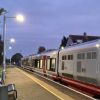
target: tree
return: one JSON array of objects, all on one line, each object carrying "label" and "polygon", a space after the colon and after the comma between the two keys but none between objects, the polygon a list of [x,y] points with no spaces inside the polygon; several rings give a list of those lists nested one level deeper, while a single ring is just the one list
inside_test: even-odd
[{"label": "tree", "polygon": [[47,49],[43,46],[40,46],[38,49],[38,53],[41,53],[45,51]]},{"label": "tree", "polygon": [[20,65],[21,58],[23,57],[21,53],[17,53],[13,55],[11,59],[11,62],[15,63],[16,65]]},{"label": "tree", "polygon": [[60,48],[62,47],[66,47],[67,41],[67,39],[64,35],[61,41]]},{"label": "tree", "polygon": [[7,12],[4,8],[0,8],[0,15],[2,15],[2,14]]},{"label": "tree", "polygon": [[[3,54],[2,56],[3,48],[3,41],[1,39],[1,34],[0,36],[0,66],[2,64],[3,60]],[[4,8],[0,8],[0,15],[3,15],[4,13],[8,13],[7,12]]]}]

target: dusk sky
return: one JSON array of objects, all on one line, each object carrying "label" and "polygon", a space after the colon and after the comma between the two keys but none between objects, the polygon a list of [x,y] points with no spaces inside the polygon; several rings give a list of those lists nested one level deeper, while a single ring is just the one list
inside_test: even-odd
[{"label": "dusk sky", "polygon": [[[59,47],[62,37],[65,36],[67,37],[70,34],[76,34],[81,35],[84,33],[82,32],[87,32],[87,35],[95,35],[100,36],[100,0],[0,0],[0,8],[4,8],[9,12],[5,15],[12,17],[19,13],[23,14],[25,17],[25,22],[21,23],[18,22],[13,19],[7,19],[6,24],[7,22],[7,30],[6,34],[7,46],[6,48],[11,45],[12,46],[12,50],[7,51],[7,57],[11,57],[14,54],[18,52],[21,52],[23,56],[25,56],[36,53],[39,46],[43,46],[47,48],[45,49],[55,49]],[[0,34],[2,34],[3,24],[3,16],[0,16]],[[16,39],[16,43],[14,44],[9,43],[8,40],[12,37]]]}]

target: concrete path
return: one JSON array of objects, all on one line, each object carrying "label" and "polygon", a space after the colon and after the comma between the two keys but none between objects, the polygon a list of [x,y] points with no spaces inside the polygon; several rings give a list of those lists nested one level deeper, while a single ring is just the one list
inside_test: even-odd
[{"label": "concrete path", "polygon": [[47,91],[35,82],[33,81],[22,73],[16,68],[8,68],[7,71],[6,84],[11,84],[11,83],[15,84],[17,89],[18,95],[18,99],[16,100],[59,100],[59,98],[58,98],[49,92]]},{"label": "concrete path", "polygon": [[35,75],[31,75],[25,72],[24,71],[17,68],[9,68],[8,67],[7,72],[6,84],[11,84],[11,83],[15,84],[18,92],[18,100],[74,100],[74,99],[70,97],[67,95],[66,95],[60,91],[51,86],[52,85],[47,84],[44,82],[40,80],[35,77],[33,76]]}]

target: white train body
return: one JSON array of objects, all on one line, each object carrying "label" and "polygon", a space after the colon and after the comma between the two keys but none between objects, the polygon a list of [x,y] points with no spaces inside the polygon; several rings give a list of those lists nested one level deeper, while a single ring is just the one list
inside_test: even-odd
[{"label": "white train body", "polygon": [[46,52],[36,55],[32,56],[32,61],[35,63],[33,64],[34,68],[33,66],[34,71],[39,73],[48,75],[49,76],[47,77],[52,76],[52,74],[56,74],[57,70],[56,72],[57,68],[56,70],[57,66],[57,55],[58,51],[57,50],[53,50],[55,51]]},{"label": "white train body", "polygon": [[33,70],[33,71],[52,79],[55,80],[62,82],[63,82],[67,85],[69,85],[76,88],[81,89],[81,90],[92,94],[93,95],[99,95],[100,97],[100,40],[96,40],[94,41],[88,42],[75,45],[64,48],[66,49],[61,50],[57,50],[46,52],[39,54],[34,55],[24,58],[22,58],[22,62],[23,68],[30,69],[28,70]]},{"label": "white train body", "polygon": [[100,40],[96,40],[96,41],[89,42],[80,44],[73,46],[68,47],[63,50],[60,51],[59,56],[59,72],[60,76],[65,76],[73,79],[78,80],[89,83],[94,84],[100,86]]}]

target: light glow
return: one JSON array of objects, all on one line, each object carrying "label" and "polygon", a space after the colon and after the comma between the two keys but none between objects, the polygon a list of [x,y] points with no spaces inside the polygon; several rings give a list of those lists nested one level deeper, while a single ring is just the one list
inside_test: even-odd
[{"label": "light glow", "polygon": [[11,50],[12,48],[10,45],[8,49]]},{"label": "light glow", "polygon": [[62,50],[65,48],[62,46],[61,49]]},{"label": "light glow", "polygon": [[96,44],[96,47],[99,48],[100,46],[99,44]]},{"label": "light glow", "polygon": [[23,22],[24,20],[24,16],[20,14],[19,13],[16,17],[16,20],[20,22]]},{"label": "light glow", "polygon": [[11,43],[15,43],[15,39],[13,38],[11,38],[10,41]]}]

